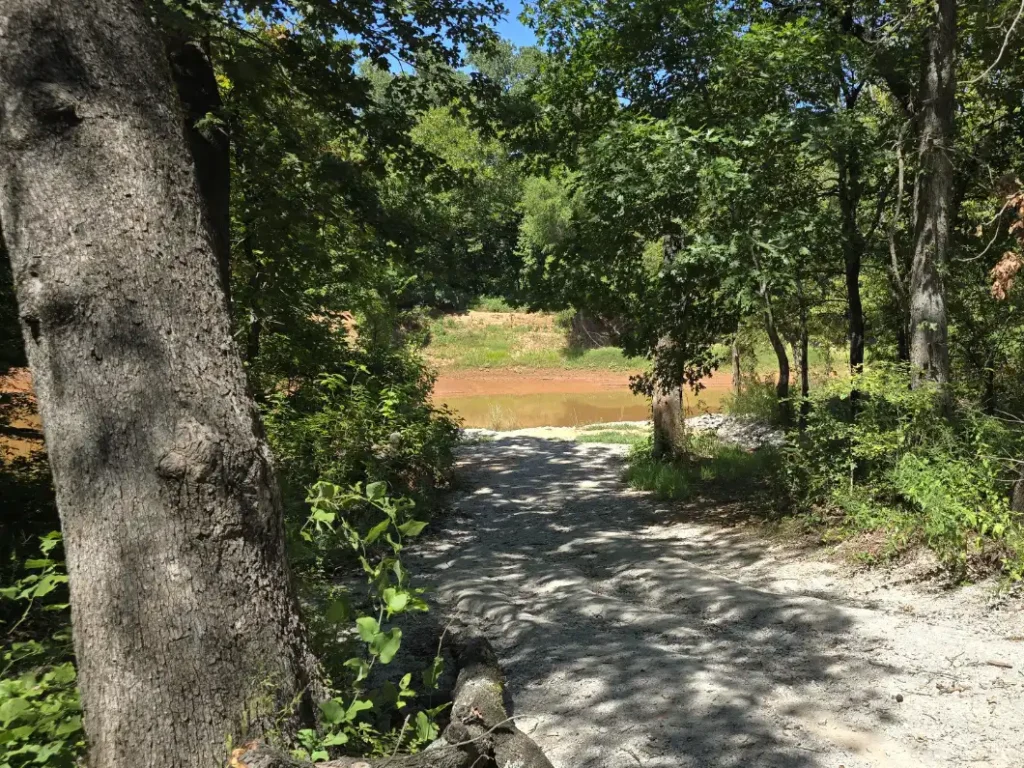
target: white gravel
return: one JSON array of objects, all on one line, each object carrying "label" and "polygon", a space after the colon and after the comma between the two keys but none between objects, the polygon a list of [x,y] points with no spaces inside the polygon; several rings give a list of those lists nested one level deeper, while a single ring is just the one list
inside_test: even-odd
[{"label": "white gravel", "polygon": [[[735,444],[751,450],[767,445],[780,446],[786,441],[783,431],[754,420],[717,413],[709,413],[686,418],[687,430],[694,433],[714,432],[721,442]],[[463,433],[468,442],[479,442],[502,438],[531,437],[570,440],[579,436],[584,430],[574,427],[535,427],[503,432],[487,429],[473,428],[465,429]],[[604,430],[613,431],[624,428],[651,428],[651,421],[634,422],[614,422],[587,427],[592,433]]]},{"label": "white gravel", "polygon": [[464,448],[461,469],[466,489],[439,530],[411,553],[412,565],[450,611],[478,624],[492,639],[505,668],[519,723],[545,750],[557,768],[714,768],[827,768],[965,766],[1020,768],[1024,763],[1024,622],[1020,600],[994,601],[989,586],[945,592],[905,572],[860,572],[785,544],[774,544],[729,521],[734,510],[664,504],[625,488],[619,480],[623,447],[500,435]]}]

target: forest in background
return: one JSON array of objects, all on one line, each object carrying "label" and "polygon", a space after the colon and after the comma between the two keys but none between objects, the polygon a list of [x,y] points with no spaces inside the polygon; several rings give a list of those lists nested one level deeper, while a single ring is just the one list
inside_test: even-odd
[{"label": "forest in background", "polygon": [[[1024,371],[1024,319],[1014,282],[1024,257],[1021,5],[1015,0],[772,0],[768,2],[539,0],[525,10],[540,47],[516,49],[491,31],[501,6],[472,0],[423,4],[154,0],[145,4],[173,80],[233,339],[275,463],[290,567],[326,687],[317,709],[269,727],[263,711],[254,735],[281,731],[283,742],[307,759],[416,750],[436,738],[445,716],[401,680],[370,692],[370,666],[386,664],[401,641],[380,617],[425,606],[401,565],[402,536],[416,536],[451,482],[459,426],[429,402],[433,376],[421,353],[437,315],[464,310],[485,294],[525,309],[566,313],[608,329],[625,356],[651,361],[634,386],[655,398],[655,440],[637,449],[636,465],[685,471],[703,458],[681,425],[683,388],[768,340],[778,369],[771,382],[745,381],[737,408],[789,430],[788,445],[763,463],[783,513],[838,531],[884,531],[892,554],[921,544],[934,550],[956,580],[994,572],[1013,582],[1024,576],[1021,379]],[[0,611],[5,633],[0,719],[7,730],[0,765],[71,765],[84,747],[58,512],[45,454],[0,458]],[[80,313],[35,316],[25,308],[34,271],[13,171],[29,137],[65,142],[81,122],[59,99],[90,99],[64,84],[36,133],[1,127],[0,373],[26,366],[22,330],[64,328]],[[95,52],[72,10],[53,11],[42,0],[17,0],[0,9],[0,23],[43,39],[42,54],[61,61],[57,44]],[[812,351],[842,348],[850,371],[811,388]],[[5,394],[0,431],[25,438],[16,421],[29,400]],[[336,581],[354,568],[366,570],[367,595],[355,601]],[[0,70],[4,92],[28,88],[13,54]],[[98,2],[120,24],[141,14],[135,2]],[[358,626],[358,636],[338,635],[339,626]]]}]

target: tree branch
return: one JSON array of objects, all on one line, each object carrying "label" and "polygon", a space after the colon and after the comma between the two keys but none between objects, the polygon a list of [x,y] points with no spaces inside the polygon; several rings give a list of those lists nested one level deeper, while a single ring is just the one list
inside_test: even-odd
[{"label": "tree branch", "polygon": [[1005,36],[999,52],[995,60],[990,67],[977,77],[969,81],[966,85],[973,85],[988,77],[988,76],[999,64],[1004,56],[1016,27],[1024,14],[1024,0],[1022,0],[1020,7],[1012,23]]}]

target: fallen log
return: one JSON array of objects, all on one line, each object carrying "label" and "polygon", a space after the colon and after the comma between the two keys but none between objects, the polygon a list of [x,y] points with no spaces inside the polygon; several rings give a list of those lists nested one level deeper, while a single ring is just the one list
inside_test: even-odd
[{"label": "fallen log", "polygon": [[[508,715],[504,702],[504,678],[492,647],[482,634],[463,628],[448,633],[459,669],[453,700],[451,722],[441,737],[419,754],[374,758],[345,758],[317,764],[317,768],[487,768],[553,768],[538,746],[515,726],[514,719]],[[232,751],[227,768],[311,768],[311,764],[294,758],[281,750],[258,741]]]}]

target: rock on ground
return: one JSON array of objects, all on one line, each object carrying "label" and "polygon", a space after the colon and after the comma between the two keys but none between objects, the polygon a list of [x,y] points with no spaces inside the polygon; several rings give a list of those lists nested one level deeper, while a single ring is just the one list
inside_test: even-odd
[{"label": "rock on ground", "polygon": [[899,584],[892,572],[859,573],[786,544],[773,544],[735,521],[736,509],[662,504],[620,483],[622,446],[582,444],[546,439],[502,436],[466,447],[460,465],[467,488],[438,532],[410,550],[411,566],[450,610],[486,630],[505,667],[519,725],[540,744],[557,768],[828,768],[981,766],[1019,768],[1024,762],[1024,617],[1019,601],[993,601],[987,587],[947,592],[918,584]]}]

